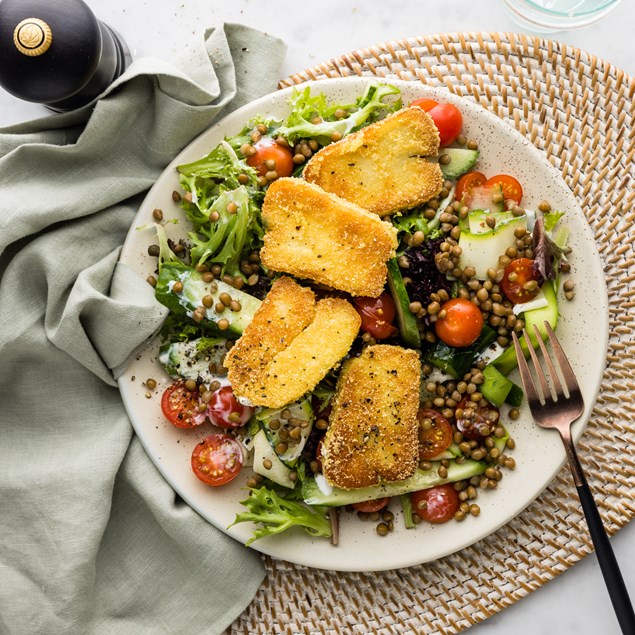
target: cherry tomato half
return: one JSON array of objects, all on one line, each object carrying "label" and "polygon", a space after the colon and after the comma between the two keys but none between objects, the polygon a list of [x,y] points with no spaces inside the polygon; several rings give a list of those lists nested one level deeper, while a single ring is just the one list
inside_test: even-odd
[{"label": "cherry tomato half", "polygon": [[463,119],[460,110],[451,104],[439,103],[430,99],[422,98],[412,102],[411,106],[419,107],[430,114],[439,132],[440,138],[440,146],[443,147],[450,145],[459,135],[462,129]]},{"label": "cherry tomato half", "polygon": [[534,290],[523,288],[528,282],[533,281],[539,282],[537,276],[533,269],[534,260],[526,258],[518,258],[511,261],[511,263],[505,267],[503,279],[501,281],[500,285],[505,295],[512,303],[517,304],[527,302],[534,298],[539,292],[540,288],[537,283]]},{"label": "cherry tomato half", "polygon": [[438,337],[447,345],[459,348],[471,345],[479,336],[483,327],[483,317],[479,308],[469,300],[462,298],[455,298],[443,303],[440,313],[444,316],[435,321],[435,330]]},{"label": "cherry tomato half", "polygon": [[224,386],[214,392],[209,402],[207,414],[215,425],[225,428],[236,428],[245,424],[251,417],[253,413],[253,408],[240,404],[233,392],[231,386]]},{"label": "cherry tomato half", "polygon": [[395,304],[390,294],[384,291],[378,298],[362,297],[358,297],[354,299],[354,305],[362,320],[361,329],[369,334],[377,340],[382,340],[393,336],[398,333],[398,329],[392,325],[396,312]]},{"label": "cherry tomato half", "polygon": [[410,107],[419,107],[424,111],[428,112],[435,107],[439,105],[439,102],[431,99],[425,98],[421,98],[411,102]]},{"label": "cherry tomato half", "polygon": [[445,484],[412,493],[411,498],[414,512],[422,519],[435,524],[444,523],[452,519],[459,508],[460,503],[458,494],[451,484]]},{"label": "cherry tomato half", "polygon": [[488,187],[500,185],[505,200],[513,200],[516,204],[520,204],[523,196],[523,190],[519,181],[510,175],[502,174],[491,177],[486,181],[485,186]]},{"label": "cherry tomato half", "polygon": [[381,498],[357,503],[353,503],[352,506],[357,512],[366,513],[370,513],[377,512],[385,508],[388,504],[390,500],[389,496],[384,498]]},{"label": "cherry tomato half", "polygon": [[[258,142],[254,146],[256,152],[247,158],[246,163],[257,170],[259,176],[263,176],[270,171],[275,171],[279,177],[287,177],[292,175],[295,166],[293,162],[293,155],[291,149],[281,145],[274,140],[266,138]],[[266,161],[273,161],[270,167],[266,165]]]},{"label": "cherry tomato half", "polygon": [[497,424],[499,417],[499,409],[495,406],[482,398],[478,403],[473,402],[468,396],[460,401],[456,408],[456,412],[461,414],[456,419],[456,426],[466,439],[479,441],[485,438]]},{"label": "cherry tomato half", "polygon": [[196,427],[205,421],[205,412],[201,413],[197,408],[201,403],[200,394],[196,391],[190,391],[186,389],[184,381],[178,381],[170,386],[164,391],[161,402],[161,405],[164,416],[175,426],[181,428],[189,428]]},{"label": "cherry tomato half", "polygon": [[455,195],[455,199],[458,201],[462,201],[465,194],[469,194],[472,188],[483,185],[487,180],[485,175],[476,171],[469,172],[460,177],[456,184]]},{"label": "cherry tomato half", "polygon": [[446,418],[436,410],[429,408],[423,408],[418,411],[417,417],[419,424],[418,435],[419,433],[419,458],[425,460],[431,459],[443,452],[449,447],[453,439],[453,432],[450,424]]},{"label": "cherry tomato half", "polygon": [[198,479],[211,486],[219,486],[227,483],[234,479],[240,472],[243,464],[243,454],[240,444],[233,438],[224,434],[212,434],[196,445],[193,451],[191,461],[192,470]]}]

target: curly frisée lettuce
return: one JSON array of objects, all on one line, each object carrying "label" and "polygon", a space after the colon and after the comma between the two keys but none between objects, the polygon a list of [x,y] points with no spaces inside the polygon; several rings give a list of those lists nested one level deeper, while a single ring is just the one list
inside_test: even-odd
[{"label": "curly fris\u00e9e lettuce", "polygon": [[[171,264],[176,263],[181,264],[182,262],[172,250],[170,246],[168,237],[164,225],[160,223],[153,223],[154,228],[155,226],[159,247],[158,265],[159,271],[164,264]],[[146,227],[141,227],[138,229],[143,229]]]},{"label": "curly fris\u00e9e lettuce", "polygon": [[250,511],[238,513],[234,521],[229,527],[242,522],[251,522],[262,525],[254,530],[253,536],[246,543],[246,547],[259,538],[280,533],[295,526],[301,527],[310,535],[318,537],[330,537],[332,533],[331,524],[323,508],[314,506],[310,508],[301,503],[283,498],[272,489],[263,486],[256,489],[251,489],[249,497],[240,503]]},{"label": "curly fris\u00e9e lettuce", "polygon": [[223,141],[205,157],[195,162],[179,166],[180,182],[184,190],[191,195],[183,197],[181,204],[195,231],[188,233],[188,238],[192,245],[190,252],[192,265],[198,265],[210,261],[222,263],[224,272],[234,276],[240,275],[239,265],[244,251],[260,246],[264,234],[260,218],[260,209],[263,193],[258,189],[256,171],[240,159],[228,141]]},{"label": "curly fris\u00e9e lettuce", "polygon": [[241,148],[246,144],[253,144],[253,138],[252,136],[255,129],[261,125],[265,126],[267,130],[263,136],[275,137],[277,128],[281,125],[282,121],[278,119],[269,117],[265,117],[261,115],[257,115],[247,123],[239,133],[231,137],[226,137],[225,140],[242,158]]},{"label": "curly fris\u00e9e lettuce", "polygon": [[[390,102],[385,101],[386,97],[400,94],[399,88],[386,84],[369,84],[364,94],[353,104],[345,105],[328,102],[324,94],[311,95],[310,86],[300,91],[294,91],[290,100],[291,112],[284,125],[277,129],[277,133],[292,143],[301,138],[315,139],[324,146],[333,141],[333,134],[338,133],[342,137],[357,129],[401,108],[401,98]],[[342,117],[337,117],[343,112],[347,114]]]},{"label": "curly fris\u00e9e lettuce", "polygon": [[426,235],[429,233],[428,221],[424,217],[422,211],[418,209],[408,214],[401,214],[392,219],[392,224],[399,232],[404,234],[413,235],[417,232],[421,232]]},{"label": "curly fris\u00e9e lettuce", "polygon": [[180,182],[184,189],[192,193],[192,202],[196,203],[201,202],[201,211],[206,207],[205,202],[218,195],[221,184],[227,189],[234,189],[241,184],[240,175],[245,174],[252,186],[256,186],[256,171],[238,157],[231,144],[228,140],[224,140],[206,156],[194,162],[183,164],[177,167],[180,177]]},{"label": "curly fris\u00e9e lettuce", "polygon": [[236,189],[222,191],[208,209],[209,216],[215,213],[218,217],[216,221],[200,224],[197,233],[189,232],[188,237],[192,244],[190,255],[193,263],[200,264],[210,261],[223,263],[223,271],[235,276],[240,274],[240,260],[245,249],[255,248],[265,235],[260,220],[260,210],[245,186],[241,186]]}]

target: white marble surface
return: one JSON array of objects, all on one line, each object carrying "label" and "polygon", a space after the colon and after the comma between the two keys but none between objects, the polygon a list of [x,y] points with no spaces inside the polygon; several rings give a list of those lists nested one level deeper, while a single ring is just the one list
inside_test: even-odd
[{"label": "white marble surface", "polygon": [[[319,3],[306,3],[277,0],[165,0],[159,1],[87,0],[97,16],[120,32],[130,47],[134,57],[149,55],[171,59],[193,35],[220,21],[241,22],[264,30],[285,40],[289,47],[282,74],[285,76],[345,52],[384,41],[440,32],[487,31],[521,31],[503,12],[498,0],[447,0],[443,2],[398,0],[383,2],[340,0],[323,0]],[[591,555],[525,599],[471,630],[492,635],[513,632],[517,635],[542,635],[557,630],[563,633],[610,635],[619,633],[595,557]],[[635,19],[635,2],[626,0],[603,22],[579,31],[558,33],[550,36],[588,51],[635,75],[635,47],[632,30]],[[635,597],[635,523],[631,523],[611,540],[627,584]],[[19,101],[0,90],[0,127],[48,114],[43,107]]]}]

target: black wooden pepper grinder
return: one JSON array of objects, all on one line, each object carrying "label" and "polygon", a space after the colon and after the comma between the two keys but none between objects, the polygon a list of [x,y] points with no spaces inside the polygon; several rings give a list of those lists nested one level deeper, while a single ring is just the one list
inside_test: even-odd
[{"label": "black wooden pepper grinder", "polygon": [[55,111],[67,111],[89,103],[120,75],[131,60],[128,48],[118,34],[97,19],[89,7],[81,0],[0,0],[0,86],[18,98],[43,104]]}]

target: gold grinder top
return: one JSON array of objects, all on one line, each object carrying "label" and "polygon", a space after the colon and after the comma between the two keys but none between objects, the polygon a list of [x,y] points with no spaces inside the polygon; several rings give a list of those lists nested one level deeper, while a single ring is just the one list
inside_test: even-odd
[{"label": "gold grinder top", "polygon": [[16,26],[13,36],[14,43],[18,51],[25,55],[33,57],[44,54],[50,48],[53,38],[52,31],[48,24],[39,18],[28,18],[23,20]]}]

